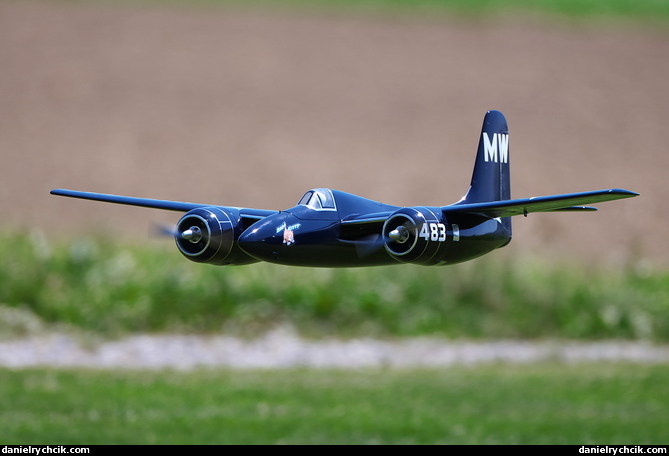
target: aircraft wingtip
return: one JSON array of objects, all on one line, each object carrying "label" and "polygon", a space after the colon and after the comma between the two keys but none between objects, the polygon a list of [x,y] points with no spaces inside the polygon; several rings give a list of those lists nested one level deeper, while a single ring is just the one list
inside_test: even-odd
[{"label": "aircraft wingtip", "polygon": [[618,194],[625,197],[635,197],[640,195],[639,193],[623,189],[611,189],[610,192],[613,193]]}]

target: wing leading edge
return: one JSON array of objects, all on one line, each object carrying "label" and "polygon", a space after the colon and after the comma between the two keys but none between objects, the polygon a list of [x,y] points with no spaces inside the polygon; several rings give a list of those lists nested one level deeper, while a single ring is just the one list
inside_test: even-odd
[{"label": "wing leading edge", "polygon": [[596,208],[582,206],[585,205],[639,196],[639,194],[631,191],[620,189],[603,190],[546,196],[488,202],[457,204],[442,207],[442,212],[446,214],[451,213],[476,213],[491,217],[506,217],[520,215],[526,215],[533,212],[596,210]]},{"label": "wing leading edge", "polygon": [[[51,194],[61,196],[104,202],[141,207],[182,212],[187,212],[200,207],[225,207],[217,205],[195,203],[132,197],[98,193],[86,192],[63,189],[55,189],[50,192]],[[238,209],[243,217],[255,219],[260,219],[276,213],[278,211],[234,207]]]}]

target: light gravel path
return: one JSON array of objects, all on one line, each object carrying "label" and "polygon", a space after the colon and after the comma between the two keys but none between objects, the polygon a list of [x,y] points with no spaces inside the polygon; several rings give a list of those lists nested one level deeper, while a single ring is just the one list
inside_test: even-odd
[{"label": "light gravel path", "polygon": [[255,340],[245,340],[228,336],[146,335],[139,335],[86,347],[71,336],[60,334],[45,335],[0,342],[0,366],[18,368],[45,366],[63,368],[70,367],[148,369],[171,369],[187,370],[203,367],[231,368],[235,369],[308,367],[313,368],[343,368],[347,369],[375,367],[405,368],[416,367],[442,367],[497,363],[517,364],[539,362],[585,363],[598,361],[644,363],[669,363],[669,346],[655,346],[647,343],[612,341],[582,343],[578,342],[535,342],[506,340],[474,342],[470,341],[450,341],[432,338],[403,339],[392,341],[365,339],[341,340],[329,339],[313,341],[300,338],[290,330],[280,329]]}]

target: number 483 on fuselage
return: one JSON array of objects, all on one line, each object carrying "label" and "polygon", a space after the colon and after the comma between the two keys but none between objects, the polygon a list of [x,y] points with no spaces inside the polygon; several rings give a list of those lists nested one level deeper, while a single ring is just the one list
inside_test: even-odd
[{"label": "number 483 on fuselage", "polygon": [[507,122],[501,112],[490,111],[485,114],[470,187],[466,194],[459,202],[445,206],[400,207],[384,204],[352,194],[320,187],[306,192],[294,208],[276,211],[130,197],[59,189],[51,192],[56,195],[181,212],[186,212],[173,230],[169,230],[182,254],[191,261],[220,265],[242,265],[263,261],[286,265],[320,267],[354,267],[411,263],[425,265],[446,265],[470,260],[507,245],[512,239],[511,217],[536,212],[565,211],[592,211],[597,209],[585,205],[637,196],[633,191],[611,189],[519,199],[511,199],[509,142]]}]

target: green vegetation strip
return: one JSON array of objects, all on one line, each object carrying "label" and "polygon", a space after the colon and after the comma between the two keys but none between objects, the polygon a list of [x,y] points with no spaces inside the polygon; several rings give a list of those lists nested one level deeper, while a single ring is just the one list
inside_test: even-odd
[{"label": "green vegetation strip", "polygon": [[303,336],[363,336],[375,337],[436,335],[454,338],[545,338],[600,339],[617,338],[669,342],[669,270],[654,270],[642,263],[615,270],[588,268],[575,263],[553,264],[494,255],[460,265],[430,268],[410,265],[357,269],[310,269],[261,264],[238,267],[221,267],[191,263],[180,255],[171,243],[143,246],[118,244],[104,239],[86,238],[71,242],[50,243],[38,231],[28,235],[8,233],[0,237],[0,338],[40,332],[52,326],[76,328],[109,336],[140,332],[221,333],[253,336],[280,323],[292,323]]},{"label": "green vegetation strip", "polygon": [[443,370],[393,371],[201,371],[193,373],[161,372],[116,372],[33,370],[21,371],[0,370],[0,441],[6,444],[279,444],[603,444],[666,444],[669,421],[669,366],[599,364],[575,366],[499,366]]},{"label": "green vegetation strip", "polygon": [[[284,9],[305,12],[333,12],[359,14],[415,16],[470,18],[518,17],[537,16],[546,18],[585,21],[613,21],[627,23],[669,23],[669,0],[508,0],[504,1],[484,0],[243,0],[169,0],[174,5],[214,5],[277,10]],[[127,3],[151,3],[157,0],[126,0]]]}]

